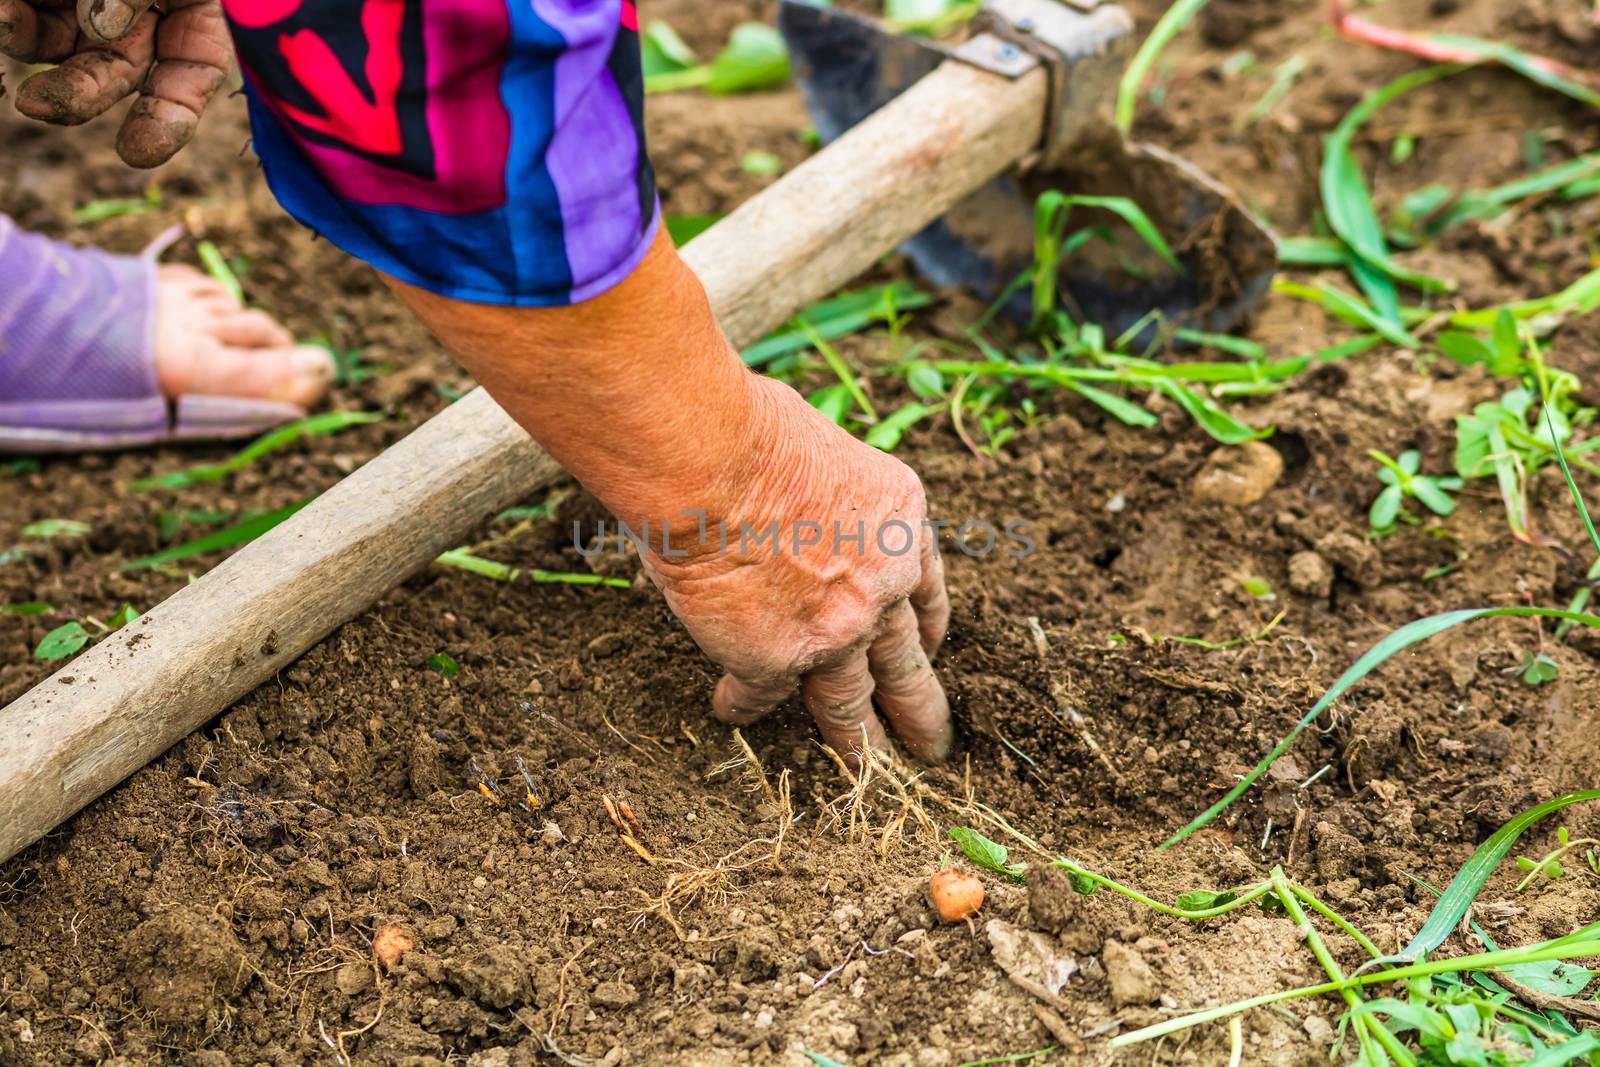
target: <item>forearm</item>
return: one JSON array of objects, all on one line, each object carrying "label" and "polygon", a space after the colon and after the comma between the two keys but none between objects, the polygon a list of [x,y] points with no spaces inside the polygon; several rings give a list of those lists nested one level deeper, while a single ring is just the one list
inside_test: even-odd
[{"label": "forearm", "polygon": [[662,232],[638,267],[615,287],[587,301],[566,307],[523,309],[451,300],[387,278],[392,288],[514,419],[622,520],[637,528],[647,520],[654,529],[689,508],[716,508],[739,484],[770,418],[770,383],[747,370],[717,325],[700,282],[678,256]]}]

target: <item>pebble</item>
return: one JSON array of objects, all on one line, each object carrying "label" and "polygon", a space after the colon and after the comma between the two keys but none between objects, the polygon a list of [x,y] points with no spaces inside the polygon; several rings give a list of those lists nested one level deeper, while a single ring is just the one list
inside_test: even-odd
[{"label": "pebble", "polygon": [[1102,954],[1102,961],[1111,990],[1113,1003],[1118,1008],[1136,1005],[1148,1005],[1160,997],[1159,983],[1155,974],[1138,950],[1114,940],[1106,940]]},{"label": "pebble", "polygon": [[1293,593],[1325,599],[1331,594],[1334,576],[1333,569],[1326,559],[1316,552],[1307,550],[1295,553],[1288,562],[1289,585]]},{"label": "pebble", "polygon": [[1258,502],[1274,487],[1283,474],[1284,464],[1281,454],[1270,445],[1260,441],[1249,441],[1237,446],[1222,446],[1212,452],[1190,486],[1192,495],[1201,500],[1237,507],[1244,507]]}]

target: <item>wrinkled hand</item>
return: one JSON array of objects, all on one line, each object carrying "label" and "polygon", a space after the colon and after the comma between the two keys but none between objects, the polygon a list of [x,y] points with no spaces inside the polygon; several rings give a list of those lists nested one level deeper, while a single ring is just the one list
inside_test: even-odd
[{"label": "wrinkled hand", "polygon": [[[947,699],[929,661],[945,635],[950,607],[920,479],[906,464],[857,440],[830,422],[790,388],[764,378],[759,381],[771,420],[756,438],[768,452],[747,458],[737,497],[708,516],[726,523],[728,548],[723,553],[715,525],[708,528],[703,546],[691,519],[673,520],[673,543],[687,558],[646,554],[646,569],[700,647],[727,671],[714,692],[714,713],[724,721],[743,725],[763,716],[799,690],[826,741],[839,753],[859,751],[864,739],[875,748],[888,747],[888,737],[873,707],[874,700],[902,745],[920,758],[937,761],[948,753],[952,736]],[[754,541],[776,523],[778,543]],[[863,530],[863,545],[849,539]],[[743,523],[751,533],[741,544]],[[835,522],[843,536],[835,543]]]},{"label": "wrinkled hand", "polygon": [[150,10],[152,0],[0,0],[0,52],[24,62],[60,64],[27,78],[16,92],[16,108],[28,117],[62,125],[77,125],[96,117],[127,96],[139,93],[119,132],[116,149],[124,161],[135,167],[153,167],[167,161],[192,138],[204,108],[223,83],[232,58],[232,47],[219,0],[169,0],[163,13]]}]

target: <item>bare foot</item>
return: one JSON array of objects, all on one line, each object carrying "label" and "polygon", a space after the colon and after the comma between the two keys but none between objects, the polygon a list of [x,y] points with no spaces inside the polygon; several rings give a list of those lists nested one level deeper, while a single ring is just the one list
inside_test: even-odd
[{"label": "bare foot", "polygon": [[243,308],[217,281],[189,266],[163,264],[158,272],[155,363],[160,388],[166,396],[207,395],[269,400],[310,407],[327,392],[335,372],[327,351],[316,346],[296,345],[290,332],[263,311]]}]

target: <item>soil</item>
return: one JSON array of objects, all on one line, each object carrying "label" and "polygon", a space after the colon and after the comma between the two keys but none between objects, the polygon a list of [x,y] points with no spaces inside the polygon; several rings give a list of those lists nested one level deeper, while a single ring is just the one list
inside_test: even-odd
[{"label": "soil", "polygon": [[[421,574],[0,871],[0,1064],[238,1064],[806,1064],[805,1049],[854,1065],[934,1067],[1061,1046],[1036,1062],[1113,1062],[1106,1037],[1159,1017],[1319,978],[1288,920],[1254,913],[1193,928],[1102,894],[1076,897],[1042,861],[1063,854],[1162,896],[1256,879],[1279,863],[1389,947],[1415,931],[1441,884],[1491,831],[1531,803],[1600,779],[1600,645],[1579,635],[1560,645],[1524,619],[1483,622],[1422,645],[1365,679],[1243,800],[1180,848],[1151,847],[1235,782],[1366,646],[1416,616],[1469,605],[1567,602],[1578,574],[1558,553],[1512,541],[1493,491],[1473,484],[1452,516],[1370,541],[1364,516],[1377,486],[1366,450],[1419,448],[1430,471],[1450,465],[1452,415],[1497,391],[1493,381],[1386,347],[1315,371],[1242,413],[1278,430],[1252,458],[1223,454],[1174,407],[1154,430],[1130,430],[1081,402],[1040,394],[1041,417],[988,462],[966,451],[946,419],[913,429],[900,454],[923,474],[936,515],[1031,523],[1033,555],[971,557],[945,544],[955,621],[938,663],[963,735],[950,764],[924,770],[911,805],[880,789],[857,806],[797,707],[744,734],[766,777],[736,766],[737,740],[706,714],[714,673],[652,590],[499,583],[438,567]],[[109,122],[61,132],[4,117],[0,209],[53,235],[132,251],[183,217],[248,265],[247,294],[303,336],[324,335],[390,371],[336,390],[334,407],[384,411],[385,421],[295,445],[225,480],[176,491],[129,492],[128,481],[228,454],[222,446],[55,459],[0,482],[0,547],[47,517],[90,523],[85,537],[26,542],[27,557],[0,566],[0,602],[49,601],[50,616],[0,616],[0,706],[51,673],[30,649],[61,621],[151,605],[186,582],[185,573],[117,573],[116,565],[163,547],[157,512],[269,511],[325,488],[440,409],[470,382],[359,266],[279,213],[249,156],[239,100],[216,106],[195,146],[150,176],[115,161]],[[1362,93],[1414,64],[1328,35],[1313,0],[1217,0],[1201,27],[1172,46],[1161,107],[1146,106],[1138,132],[1222,176],[1284,233],[1311,229],[1321,138]],[[1524,131],[1539,129],[1550,160],[1600,147],[1593,116],[1504,72],[1480,69],[1416,91],[1382,111],[1358,148],[1383,205],[1430,181],[1478,188],[1525,173]],[[726,99],[652,98],[649,131],[668,212],[726,211],[771,181],[739,167],[752,148],[792,165],[809,153],[796,92]],[[1591,201],[1456,230],[1416,262],[1459,279],[1468,305],[1545,294],[1589,270],[1600,217]],[[973,921],[941,926],[925,895],[951,825],[975,822],[976,804],[1038,843],[1025,886],[985,878],[988,901]],[[1600,29],[1547,3],[1391,0],[1379,13],[1390,24],[1492,35],[1578,63],[1593,57]],[[1575,875],[1519,895],[1509,868],[1488,883],[1505,945],[1561,934],[1600,911],[1600,882]],[[594,502],[566,488],[551,522],[498,522],[483,532],[483,553],[525,566],[581,572],[568,523],[596,515]],[[1246,1017],[1247,1063],[1325,1063],[1335,1006],[1311,1001]],[[1306,352],[1343,335],[1317,311],[1272,295],[1246,329],[1278,356]],[[755,5],[659,0],[643,14],[670,19],[704,55]],[[1006,979],[995,958],[1039,946],[1075,964],[1051,1011]],[[1577,551],[1585,541],[1557,472],[1544,471],[1531,492],[1539,530]],[[1217,1027],[1123,1057],[1143,1063],[1221,1064],[1228,1037]],[[137,196],[154,179],[164,194],[159,212],[74,227],[71,209],[97,197]],[[1556,336],[1551,361],[1594,380],[1600,327],[1579,321]],[[1235,128],[1280,62],[1300,54],[1306,71],[1266,120]],[[916,336],[950,333],[971,315],[956,297],[915,320]],[[1530,688],[1515,669],[1536,648],[1559,664],[1556,681]],[[1220,650],[1159,639],[1179,634],[1221,643],[1259,632],[1284,611],[1264,639]],[[612,827],[608,800],[636,815],[635,850]],[[1566,813],[1574,834],[1600,834],[1592,805]],[[846,343],[850,359],[882,358],[882,336]],[[1415,154],[1396,164],[1389,145],[1400,132],[1416,136]],[[440,650],[463,668],[450,679],[423,666]],[[1554,824],[1533,831],[1522,850],[1549,848]],[[1255,575],[1277,592],[1260,602],[1240,582]],[[1222,61],[1246,49],[1255,62],[1229,75]],[[1144,30],[1163,5],[1134,3]],[[379,931],[393,965],[372,964]]]}]

